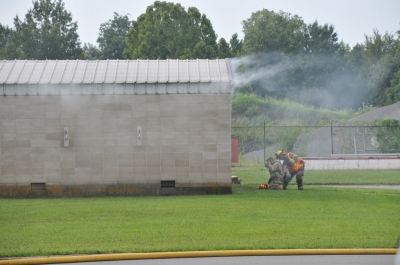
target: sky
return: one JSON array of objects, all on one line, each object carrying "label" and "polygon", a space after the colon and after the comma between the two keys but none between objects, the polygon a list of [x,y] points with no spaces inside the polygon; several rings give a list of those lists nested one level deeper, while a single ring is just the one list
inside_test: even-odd
[{"label": "sky", "polygon": [[[201,13],[206,15],[211,22],[218,38],[224,38],[228,41],[234,33],[238,33],[239,38],[243,38],[242,27],[242,21],[250,18],[252,13],[265,9],[277,12],[281,11],[302,17],[305,23],[309,24],[317,20],[320,25],[327,23],[334,26],[340,41],[344,41],[352,47],[358,43],[363,43],[366,35],[371,36],[375,28],[381,33],[387,32],[394,33],[400,29],[400,0],[278,0],[179,0],[175,1],[170,0],[166,2],[180,3],[186,9],[191,6],[197,7]],[[154,3],[154,0],[64,0],[66,10],[72,13],[73,20],[78,22],[78,33],[82,43],[89,43],[97,45],[96,41],[98,37],[100,24],[112,19],[114,11],[121,15],[130,14],[130,19],[135,21],[140,14],[145,13],[146,7]],[[13,20],[17,14],[22,21],[28,9],[32,7],[32,0],[0,0],[0,23],[13,27]]]}]

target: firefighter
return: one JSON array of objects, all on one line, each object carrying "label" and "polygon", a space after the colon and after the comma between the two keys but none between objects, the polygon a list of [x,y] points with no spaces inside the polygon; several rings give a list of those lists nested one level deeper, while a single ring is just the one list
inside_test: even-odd
[{"label": "firefighter", "polygon": [[287,171],[285,173],[283,189],[287,190],[287,186],[290,182],[293,177],[296,176],[296,180],[298,188],[298,190],[303,190],[303,186],[304,166],[305,162],[302,158],[298,157],[295,153],[291,152],[286,152],[286,150],[278,150],[275,154],[276,158],[280,160],[283,160],[283,165],[286,166]]},{"label": "firefighter", "polygon": [[274,189],[281,190],[283,189],[284,179],[284,173],[282,165],[278,160],[272,157],[271,157],[266,160],[265,166],[269,169],[270,177],[268,181],[268,189]]}]

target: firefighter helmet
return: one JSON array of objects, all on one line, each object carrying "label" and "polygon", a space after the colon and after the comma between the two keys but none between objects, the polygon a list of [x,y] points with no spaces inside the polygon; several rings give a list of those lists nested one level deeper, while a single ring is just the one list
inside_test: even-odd
[{"label": "firefighter helmet", "polygon": [[260,184],[258,188],[261,189],[267,189],[268,187],[268,185],[264,184]]}]

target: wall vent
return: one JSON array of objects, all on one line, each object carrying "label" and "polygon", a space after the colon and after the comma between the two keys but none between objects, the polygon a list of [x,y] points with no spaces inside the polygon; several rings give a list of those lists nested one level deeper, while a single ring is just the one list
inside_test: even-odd
[{"label": "wall vent", "polygon": [[46,188],[46,183],[31,183],[31,190],[39,191],[41,190],[45,190]]},{"label": "wall vent", "polygon": [[161,181],[161,188],[175,188],[175,180],[164,180],[166,181]]}]

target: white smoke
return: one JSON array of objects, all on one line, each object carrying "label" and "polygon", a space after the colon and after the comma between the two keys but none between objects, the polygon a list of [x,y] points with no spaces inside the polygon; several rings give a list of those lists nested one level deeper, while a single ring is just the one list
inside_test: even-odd
[{"label": "white smoke", "polygon": [[[263,53],[265,54],[251,55],[232,59],[231,62],[234,72],[234,91],[243,87],[253,85],[257,86],[258,91],[262,90],[267,96],[279,94],[291,100],[310,105],[335,109],[348,108],[359,108],[365,99],[368,92],[366,88],[366,82],[360,82],[352,72],[347,70],[340,63],[345,61],[340,61],[332,55],[310,55],[286,56],[274,53]],[[307,87],[305,84],[314,78],[317,80],[312,87]],[[303,61],[306,65],[302,65]]]},{"label": "white smoke", "polygon": [[235,84],[234,88],[238,88],[249,84],[253,81],[267,78],[273,78],[278,72],[282,71],[283,67],[281,63],[277,65],[264,65],[261,67],[251,71],[238,71],[242,67],[247,67],[254,64],[257,59],[253,54],[253,56],[249,55],[251,56],[239,57],[235,58],[231,60],[232,65],[235,72],[235,81],[234,79]]}]

